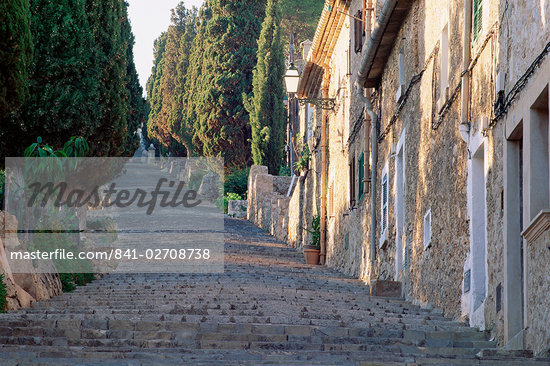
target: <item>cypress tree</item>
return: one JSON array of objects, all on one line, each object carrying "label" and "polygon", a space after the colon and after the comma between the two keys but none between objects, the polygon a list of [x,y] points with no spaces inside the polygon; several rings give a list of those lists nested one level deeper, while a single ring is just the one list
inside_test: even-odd
[{"label": "cypress tree", "polygon": [[179,132],[183,136],[191,135],[191,144],[193,148],[192,154],[198,155],[202,154],[203,148],[201,140],[196,132],[200,127],[198,116],[198,100],[202,86],[204,57],[204,49],[207,26],[212,16],[212,12],[208,1],[201,6],[196,23],[196,34],[192,43],[191,52],[184,82],[184,92],[182,96],[182,114],[181,127],[185,127],[186,131]]},{"label": "cypress tree", "polygon": [[131,153],[136,150],[139,144],[139,137],[137,133],[133,133],[145,122],[146,110],[145,101],[143,97],[143,90],[140,84],[134,61],[133,48],[135,40],[128,17],[127,10],[128,5],[124,2],[124,8],[123,13],[125,17],[122,26],[122,37],[126,50],[126,89],[129,94],[129,99],[127,103],[127,134],[125,150],[126,153]]},{"label": "cypress tree", "polygon": [[174,81],[174,94],[172,102],[172,108],[170,116],[168,118],[168,124],[171,136],[184,148],[184,152],[186,156],[192,156],[194,151],[192,142],[193,134],[193,124],[188,124],[184,115],[186,107],[184,100],[185,98],[185,88],[193,44],[197,33],[198,11],[194,6],[191,10],[185,10],[182,3],[175,11],[183,14],[179,18],[185,22],[183,35],[180,39],[180,47],[178,51],[178,60],[176,68],[176,75]]},{"label": "cypress tree", "polygon": [[155,108],[149,118],[150,132],[152,137],[159,141],[166,150],[177,156],[187,155],[191,147],[188,143],[188,139],[181,138],[179,126],[175,131],[175,123],[182,125],[177,120],[181,120],[181,96],[183,88],[182,79],[187,68],[189,52],[190,44],[194,37],[196,10],[188,10],[181,2],[172,12],[172,23],[166,34],[166,40],[162,56],[157,67],[161,69],[155,88],[154,104]]},{"label": "cypress tree", "polygon": [[97,127],[98,79],[98,70],[93,61],[89,23],[87,19],[84,0],[59,0],[55,2],[47,0],[33,0],[30,5],[31,13],[31,30],[35,47],[34,57],[29,68],[29,99],[13,117],[12,122],[19,124],[21,134],[17,140],[22,149],[35,141],[38,135],[53,146],[62,146],[73,135],[89,136]]},{"label": "cypress tree", "polygon": [[0,4],[0,118],[4,117],[22,104],[28,94],[27,85],[27,69],[32,57],[32,43],[30,29],[30,13],[28,0],[3,0]]},{"label": "cypress tree", "polygon": [[146,86],[149,108],[147,127],[148,138],[153,141],[157,141],[155,138],[156,132],[155,130],[156,126],[154,122],[161,109],[160,84],[163,68],[163,60],[167,37],[167,33],[163,32],[154,42],[154,60],[151,74],[147,82]]},{"label": "cypress tree", "polygon": [[87,13],[89,14],[91,31],[94,44],[93,54],[94,60],[100,66],[99,87],[100,94],[99,109],[100,114],[97,126],[92,133],[88,140],[92,156],[118,156],[134,152],[126,151],[128,135],[134,133],[128,130],[128,113],[129,93],[126,88],[127,84],[127,48],[122,35],[123,22],[126,17],[124,3],[120,0],[86,0]]},{"label": "cypress tree", "polygon": [[32,59],[32,41],[30,29],[30,15],[29,2],[25,0],[3,0],[0,4],[0,168],[4,167],[4,156],[17,156],[22,152],[22,148],[13,142],[22,137],[22,126],[18,119],[11,118],[10,114],[18,109],[28,96],[28,68]]},{"label": "cypress tree", "polygon": [[281,12],[279,0],[267,0],[266,14],[258,43],[257,63],[254,70],[253,83],[253,94],[248,100],[244,95],[246,109],[250,115],[251,137],[251,148],[255,165],[267,165],[269,170],[273,174],[278,174],[283,156],[284,131],[285,123],[285,112],[283,102],[285,94],[283,83],[285,67],[280,27]]},{"label": "cypress tree", "polygon": [[244,107],[242,94],[251,93],[252,79],[252,71],[256,63],[257,43],[265,10],[265,2],[254,0],[233,1],[225,0],[211,0],[209,4],[211,11],[211,17],[206,24],[203,51],[200,86],[193,97],[198,99],[194,112],[199,122],[194,135],[202,145],[202,153],[206,156],[221,156],[225,158],[226,167],[247,165],[251,156],[249,143],[250,131],[247,114]]}]

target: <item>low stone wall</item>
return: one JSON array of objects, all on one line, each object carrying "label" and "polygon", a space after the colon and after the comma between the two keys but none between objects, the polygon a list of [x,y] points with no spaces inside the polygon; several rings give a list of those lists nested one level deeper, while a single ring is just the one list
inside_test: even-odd
[{"label": "low stone wall", "polygon": [[292,178],[285,176],[275,176],[268,174],[268,167],[253,165],[250,170],[248,184],[247,219],[252,222],[257,226],[267,231],[280,240],[287,241],[288,237],[288,227],[289,223],[288,214],[290,198],[286,196],[290,186]]},{"label": "low stone wall", "polygon": [[247,201],[245,200],[232,200],[228,201],[228,215],[237,218],[246,218],[247,216]]}]

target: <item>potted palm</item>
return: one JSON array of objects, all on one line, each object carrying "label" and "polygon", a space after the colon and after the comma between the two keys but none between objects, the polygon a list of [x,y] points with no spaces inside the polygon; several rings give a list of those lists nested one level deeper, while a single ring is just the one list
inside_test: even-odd
[{"label": "potted palm", "polygon": [[320,219],[319,215],[314,215],[312,221],[311,229],[303,228],[312,235],[311,240],[311,245],[305,245],[303,249],[304,256],[306,264],[316,265],[319,263],[320,245]]}]

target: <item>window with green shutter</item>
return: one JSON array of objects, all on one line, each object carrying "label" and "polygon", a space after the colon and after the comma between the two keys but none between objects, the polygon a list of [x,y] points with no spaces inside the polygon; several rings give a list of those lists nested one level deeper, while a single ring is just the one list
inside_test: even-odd
[{"label": "window with green shutter", "polygon": [[472,28],[473,42],[476,42],[479,37],[481,34],[482,30],[483,8],[483,0],[473,0],[473,9]]},{"label": "window with green shutter", "polygon": [[364,193],[364,181],[363,183],[364,177],[364,153],[361,153],[361,154],[358,160],[358,203],[360,203],[363,195]]}]

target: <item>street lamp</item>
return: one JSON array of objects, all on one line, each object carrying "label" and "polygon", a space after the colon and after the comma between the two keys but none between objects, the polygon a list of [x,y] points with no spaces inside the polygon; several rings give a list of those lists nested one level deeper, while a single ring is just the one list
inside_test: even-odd
[{"label": "street lamp", "polygon": [[297,93],[300,76],[298,69],[295,67],[293,63],[292,62],[290,66],[287,70],[284,76],[284,80],[287,93],[289,94],[293,94]]},{"label": "street lamp", "polygon": [[322,109],[329,110],[333,110],[335,106],[335,98],[299,98],[295,97],[297,92],[300,79],[300,75],[298,70],[292,62],[284,76],[284,80],[287,93],[291,96],[295,96],[291,99],[297,100],[299,104],[303,106],[307,104],[312,104]]}]

